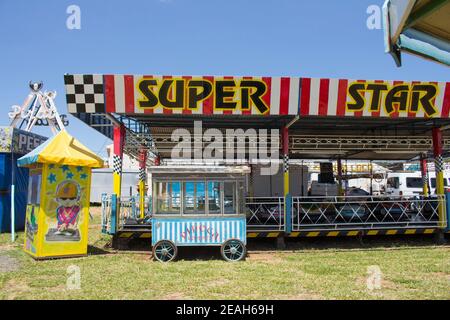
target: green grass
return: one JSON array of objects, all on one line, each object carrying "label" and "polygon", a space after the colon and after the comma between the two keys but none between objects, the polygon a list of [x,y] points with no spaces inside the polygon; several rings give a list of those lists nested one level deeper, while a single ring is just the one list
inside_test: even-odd
[{"label": "green grass", "polygon": [[[446,246],[434,246],[431,241],[403,241],[391,242],[371,240],[362,246],[357,240],[345,240],[336,243],[329,240],[303,241],[288,243],[289,251],[267,251],[267,244],[252,244],[258,251],[251,250],[247,260],[239,263],[227,263],[205,251],[198,257],[195,250],[191,250],[179,261],[163,264],[150,260],[149,251],[133,252],[117,252],[104,248],[110,238],[100,234],[98,220],[94,216],[94,225],[90,229],[90,255],[84,258],[35,261],[22,251],[23,233],[19,233],[16,243],[12,246],[9,234],[0,234],[0,255],[6,255],[16,260],[20,268],[14,271],[0,272],[0,299],[450,299],[450,248]],[[67,268],[70,264],[78,266],[81,271],[81,290],[70,290],[66,288]],[[366,284],[368,266],[378,265],[382,273],[381,289],[370,291]]]}]

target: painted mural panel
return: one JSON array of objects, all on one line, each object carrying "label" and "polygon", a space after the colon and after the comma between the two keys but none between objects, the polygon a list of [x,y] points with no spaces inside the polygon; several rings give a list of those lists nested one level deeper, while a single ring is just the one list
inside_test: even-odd
[{"label": "painted mural panel", "polygon": [[42,183],[42,165],[38,164],[31,166],[29,172],[28,199],[26,210],[25,235],[25,242],[24,247],[25,251],[33,255],[38,255],[39,235],[38,236],[39,226],[40,202],[41,189]]},{"label": "painted mural panel", "polygon": [[63,255],[70,255],[85,254],[87,249],[87,237],[89,213],[89,188],[90,170],[88,167],[48,164],[45,177],[45,190],[42,199],[42,207],[44,212],[44,216],[42,222],[43,235],[42,254],[46,256]]},{"label": "painted mural panel", "polygon": [[83,255],[87,253],[89,206],[90,167],[49,164],[44,166],[34,165],[30,168],[30,177],[29,202],[27,211],[25,250],[29,253],[38,258],[50,257]]}]

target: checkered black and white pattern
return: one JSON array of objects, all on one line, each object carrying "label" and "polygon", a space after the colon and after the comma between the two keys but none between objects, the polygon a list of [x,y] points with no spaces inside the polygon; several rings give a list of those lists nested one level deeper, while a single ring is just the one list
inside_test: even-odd
[{"label": "checkered black and white pattern", "polygon": [[113,172],[119,174],[121,174],[122,170],[122,159],[117,155],[113,155]]},{"label": "checkered black and white pattern", "polygon": [[428,185],[428,181],[429,177],[428,176],[428,172],[425,172],[425,173],[422,178],[422,184],[424,185]]},{"label": "checkered black and white pattern", "polygon": [[64,75],[67,104],[69,113],[82,113],[86,112],[90,113],[99,112],[105,112],[104,83],[102,75]]},{"label": "checkered black and white pattern", "polygon": [[288,172],[289,170],[289,155],[285,154],[284,156],[283,154],[283,163],[284,173]]},{"label": "checkered black and white pattern", "polygon": [[145,168],[140,168],[139,171],[139,177],[140,181],[145,181],[146,179],[146,173]]},{"label": "checkered black and white pattern", "polygon": [[444,171],[444,163],[443,159],[441,155],[440,155],[435,158],[435,173]]}]

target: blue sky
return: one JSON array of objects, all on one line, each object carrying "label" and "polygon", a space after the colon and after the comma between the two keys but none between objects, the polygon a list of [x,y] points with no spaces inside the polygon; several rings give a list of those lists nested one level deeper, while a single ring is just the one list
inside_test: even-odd
[{"label": "blue sky", "polygon": [[[43,0],[39,1],[19,0],[0,0],[0,125],[9,125],[7,114],[13,104],[20,104],[28,93],[28,80],[43,80],[47,90],[56,90],[58,94],[56,102],[61,113],[68,112],[64,96],[63,73],[113,73],[181,75],[246,75],[293,76],[450,81],[449,68],[409,55],[403,55],[403,68],[397,68],[389,55],[384,54],[382,30],[369,30],[366,26],[368,6],[373,4],[382,6],[383,0],[329,0],[317,1],[295,0],[148,0],[109,1],[93,0]],[[69,131],[94,151],[102,153],[107,139],[71,116]],[[72,4],[78,5],[81,10],[81,30],[66,29],[67,7]],[[37,129],[39,133],[50,134],[49,129]]]}]

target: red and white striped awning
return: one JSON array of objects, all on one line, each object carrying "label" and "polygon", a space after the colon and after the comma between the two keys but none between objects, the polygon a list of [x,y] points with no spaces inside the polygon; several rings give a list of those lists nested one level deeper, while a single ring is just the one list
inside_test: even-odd
[{"label": "red and white striped awning", "polygon": [[450,82],[398,81],[285,77],[181,76],[130,75],[65,75],[66,98],[69,113],[113,113],[127,115],[137,114],[142,115],[212,115],[225,116],[229,115],[256,116],[274,116],[299,115],[303,117],[319,116],[328,117],[371,117],[394,118],[448,118],[450,111]]}]

